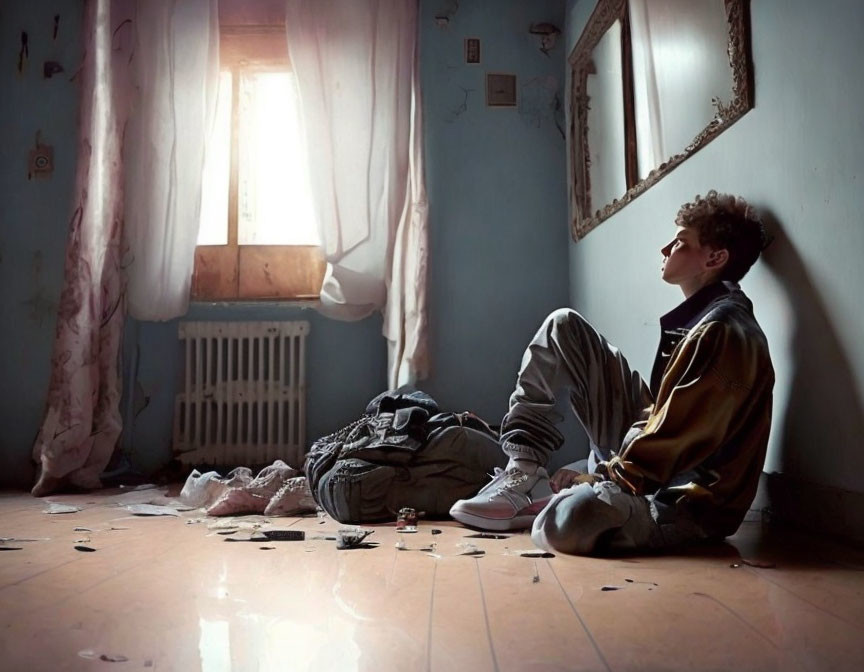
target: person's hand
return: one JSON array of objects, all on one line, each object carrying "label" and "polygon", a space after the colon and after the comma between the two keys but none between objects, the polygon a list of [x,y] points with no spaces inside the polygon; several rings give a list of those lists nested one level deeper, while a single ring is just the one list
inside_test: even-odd
[{"label": "person's hand", "polygon": [[550,483],[552,490],[556,493],[563,489],[582,483],[594,483],[597,479],[594,475],[564,468],[560,468],[551,478]]}]

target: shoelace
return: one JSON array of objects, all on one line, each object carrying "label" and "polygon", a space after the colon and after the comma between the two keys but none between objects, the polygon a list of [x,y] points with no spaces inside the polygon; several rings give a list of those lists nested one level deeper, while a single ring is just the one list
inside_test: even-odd
[{"label": "shoelace", "polygon": [[[524,482],[528,479],[528,475],[515,467],[505,470],[495,466],[493,479],[505,473],[505,477],[490,497],[505,496],[510,502],[515,504],[512,492],[513,488]],[[531,496],[526,493],[517,493],[519,494],[531,500]]]}]

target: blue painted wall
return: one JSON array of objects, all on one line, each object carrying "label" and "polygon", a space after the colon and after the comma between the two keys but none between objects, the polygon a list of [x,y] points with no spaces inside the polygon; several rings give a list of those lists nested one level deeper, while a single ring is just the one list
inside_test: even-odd
[{"label": "blue painted wall", "polygon": [[[857,0],[837,0],[823,4],[805,0],[765,0],[751,3],[752,52],[755,77],[755,107],[723,134],[571,248],[571,293],[574,304],[631,357],[635,368],[648,372],[659,333],[658,317],[682,299],[679,289],[664,285],[659,277],[660,248],[674,233],[674,216],[681,204],[712,188],[742,195],[765,213],[776,239],[741,283],[769,340],[776,376],[773,429],[765,471],[846,492],[864,493],[864,451],[860,450],[864,427],[864,321],[860,294],[864,283],[864,237],[860,182],[864,149],[864,78],[860,76],[864,6]],[[567,0],[567,49],[573,48],[596,4],[596,0]],[[839,522],[856,520],[859,540],[864,532],[864,517],[827,500],[815,507]]]},{"label": "blue painted wall", "polygon": [[[531,23],[550,22],[564,28],[564,0],[461,0],[421,0],[421,71],[424,99],[427,176],[430,204],[430,259],[429,274],[432,377],[421,384],[448,409],[472,409],[495,423],[503,416],[524,346],[546,313],[568,302],[568,251],[563,113],[554,102],[563,99],[565,52],[560,43],[548,56],[540,52],[538,39],[528,33]],[[50,56],[73,70],[80,56],[81,3],[37,0],[27,3],[0,3],[0,125],[4,135],[0,150],[0,272],[4,290],[0,295],[3,328],[0,334],[0,427],[0,484],[26,486],[33,475],[29,452],[41,419],[48,380],[57,300],[60,292],[76,143],[77,91],[67,78],[42,80],[41,61]],[[312,310],[275,304],[233,306],[194,305],[186,319],[240,320],[303,319],[310,320],[308,434],[312,438],[340,427],[361,412],[367,400],[386,386],[386,348],[379,315],[353,324],[327,320]],[[174,397],[182,381],[182,355],[177,338],[177,322],[147,323],[127,321],[123,357],[126,430],[120,444],[135,469],[150,473],[169,461]],[[485,72],[508,72],[518,76],[519,107],[492,108],[485,106]],[[57,167],[51,180],[27,182],[26,155],[40,127],[45,141],[54,145]],[[19,77],[14,67],[22,28],[31,34],[31,60],[28,72]],[[463,37],[478,37],[482,40],[481,65],[463,63]],[[62,14],[60,38],[49,44],[54,13]],[[448,16],[447,27],[439,27],[438,15]]]},{"label": "blue painted wall", "polygon": [[[440,403],[454,409],[472,409],[496,424],[506,411],[522,352],[545,314],[568,303],[568,247],[565,142],[558,124],[563,128],[563,111],[554,109],[556,97],[563,102],[565,66],[563,40],[547,56],[539,50],[539,41],[528,31],[532,23],[550,22],[563,29],[564,3],[557,0],[478,0],[468,1],[424,0],[421,4],[421,65],[424,100],[427,178],[430,206],[430,295],[432,376],[425,386]],[[487,107],[485,99],[485,72],[516,74],[520,106],[513,108]],[[476,66],[463,63],[463,38],[480,37],[482,63]],[[446,27],[441,27],[435,16],[447,16]]]},{"label": "blue painted wall", "polygon": [[[48,383],[58,300],[62,288],[65,246],[73,194],[77,139],[78,89],[70,80],[80,62],[82,3],[58,0],[42,0],[30,2],[0,2],[0,188],[0,372],[0,485],[27,485],[34,474],[29,454],[42,418]],[[28,180],[29,151],[36,145],[36,132],[41,131],[42,143],[53,146],[55,169],[52,177]],[[21,73],[17,68],[22,32],[28,32],[29,58]],[[44,60],[58,60],[66,71],[46,80],[42,73]],[[61,15],[57,40],[53,39],[54,15]]]}]

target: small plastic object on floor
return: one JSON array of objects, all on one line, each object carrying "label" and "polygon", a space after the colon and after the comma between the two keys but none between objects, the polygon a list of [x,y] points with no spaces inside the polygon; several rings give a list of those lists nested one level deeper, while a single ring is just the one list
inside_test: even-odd
[{"label": "small plastic object on floor", "polygon": [[396,527],[396,531],[403,533],[413,533],[417,532],[418,515],[415,509],[410,507],[402,507],[397,514]]}]

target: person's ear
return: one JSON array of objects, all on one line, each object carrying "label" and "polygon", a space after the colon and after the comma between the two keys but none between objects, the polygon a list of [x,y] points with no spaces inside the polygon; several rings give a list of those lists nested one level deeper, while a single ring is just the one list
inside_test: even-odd
[{"label": "person's ear", "polygon": [[720,249],[718,250],[712,250],[709,255],[707,263],[707,267],[718,269],[723,267],[728,262],[729,256],[728,250],[724,249]]}]

